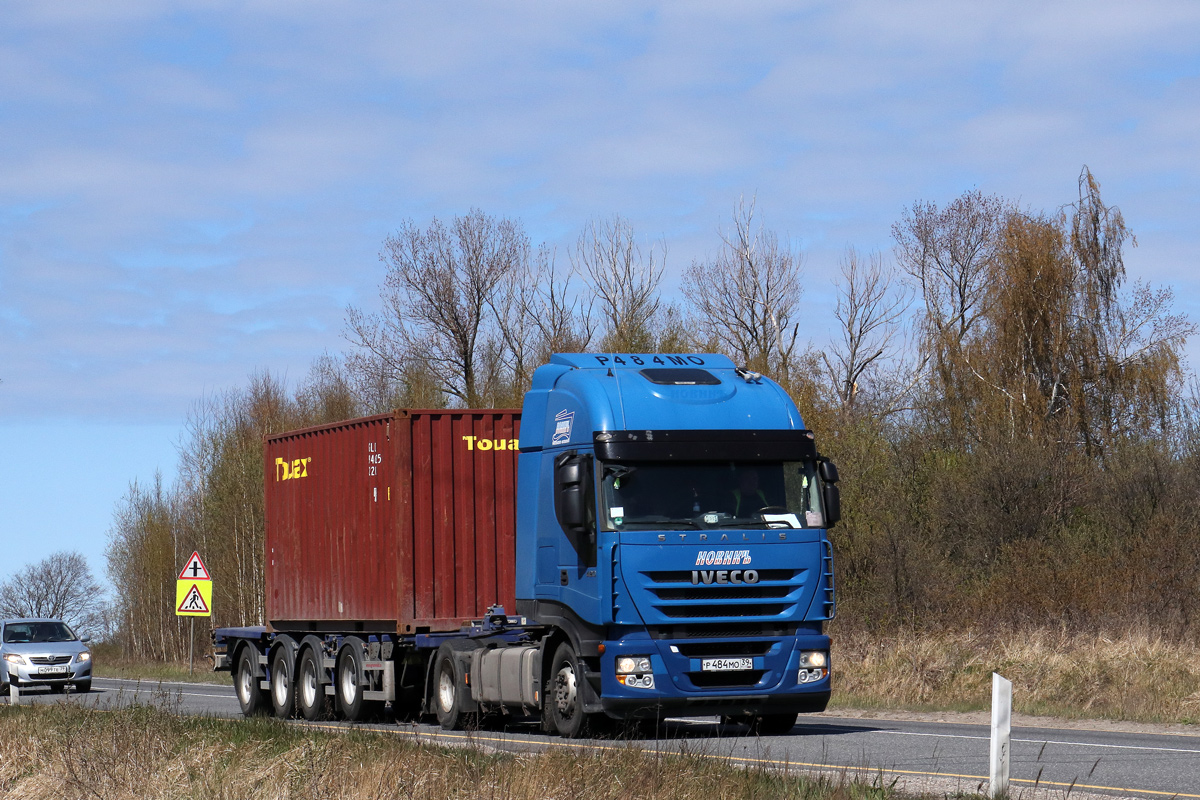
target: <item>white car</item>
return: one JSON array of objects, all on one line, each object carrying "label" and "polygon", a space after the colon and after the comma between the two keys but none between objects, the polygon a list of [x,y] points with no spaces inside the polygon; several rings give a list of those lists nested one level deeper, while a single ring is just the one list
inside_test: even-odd
[{"label": "white car", "polygon": [[8,695],[10,683],[22,688],[33,686],[49,686],[52,692],[61,692],[70,683],[77,692],[89,692],[91,688],[92,668],[91,653],[87,645],[90,637],[79,637],[61,620],[33,618],[0,620],[0,693]]}]

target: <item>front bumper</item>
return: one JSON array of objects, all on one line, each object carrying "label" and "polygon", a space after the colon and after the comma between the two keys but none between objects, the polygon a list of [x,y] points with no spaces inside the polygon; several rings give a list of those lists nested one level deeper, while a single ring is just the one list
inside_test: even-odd
[{"label": "front bumper", "polygon": [[[831,693],[831,677],[828,669],[820,680],[798,681],[802,651],[829,651],[829,637],[812,630],[732,639],[679,639],[653,638],[641,631],[605,643],[605,653],[600,659],[600,706],[607,715],[616,718],[647,717],[667,715],[692,716],[743,714],[817,713],[826,709]],[[629,686],[618,681],[614,663],[619,657],[648,655],[653,669],[653,687]],[[707,672],[702,664],[706,657],[730,657],[749,662],[749,668],[735,672]]]},{"label": "front bumper", "polygon": [[42,685],[51,686],[68,684],[90,679],[92,675],[92,664],[90,660],[82,662],[72,659],[68,664],[58,665],[16,664],[6,661],[0,663],[0,668],[6,671],[5,683],[10,683],[19,686],[31,686]]},{"label": "front bumper", "polygon": [[722,715],[804,713],[817,713],[825,710],[830,697],[830,690],[800,694],[742,695],[730,695],[699,697],[679,697],[659,695],[637,697],[605,697],[600,700],[606,715],[616,719],[659,718],[666,716],[678,716],[693,717]]}]

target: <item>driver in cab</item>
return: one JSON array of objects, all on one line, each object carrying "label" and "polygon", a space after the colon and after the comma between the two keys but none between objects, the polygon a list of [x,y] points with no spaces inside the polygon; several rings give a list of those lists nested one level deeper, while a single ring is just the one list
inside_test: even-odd
[{"label": "driver in cab", "polygon": [[754,467],[743,466],[737,469],[736,484],[731,493],[730,508],[734,517],[748,516],[763,508],[773,505],[767,499],[766,493],[760,484],[759,470]]}]

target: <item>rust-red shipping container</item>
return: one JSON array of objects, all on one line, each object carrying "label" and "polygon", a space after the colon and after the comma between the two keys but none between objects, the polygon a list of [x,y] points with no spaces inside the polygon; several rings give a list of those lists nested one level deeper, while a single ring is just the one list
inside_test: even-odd
[{"label": "rust-red shipping container", "polygon": [[466,620],[480,618],[491,604],[500,603],[513,613],[517,454],[520,415],[518,410],[401,410],[267,437],[265,449],[266,540],[266,619],[274,630],[356,630],[406,633],[424,630],[455,630]]}]

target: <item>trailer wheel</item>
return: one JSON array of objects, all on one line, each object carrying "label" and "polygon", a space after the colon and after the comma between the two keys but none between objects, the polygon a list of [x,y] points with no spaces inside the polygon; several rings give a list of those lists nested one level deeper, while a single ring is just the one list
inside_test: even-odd
[{"label": "trailer wheel", "polygon": [[296,684],[297,704],[302,716],[309,721],[315,721],[328,716],[329,706],[321,679],[322,666],[319,655],[310,647],[306,647],[300,659],[297,671],[298,679]]},{"label": "trailer wheel", "polygon": [[583,710],[582,684],[584,679],[578,656],[569,642],[563,642],[555,651],[550,675],[544,695],[544,702],[548,705],[550,720],[561,736],[569,739],[578,738],[584,735],[588,720]]},{"label": "trailer wheel", "polygon": [[271,698],[274,715],[281,719],[286,719],[294,715],[295,711],[296,684],[293,674],[293,664],[289,647],[280,645],[276,649],[271,661]]},{"label": "trailer wheel", "polygon": [[338,707],[345,718],[351,721],[361,721],[369,716],[375,704],[364,699],[364,693],[368,686],[365,671],[363,667],[362,640],[355,637],[347,637],[337,661],[335,676],[336,684],[336,696]]},{"label": "trailer wheel", "polygon": [[760,735],[785,735],[795,727],[798,717],[798,712],[780,714],[765,714],[755,716],[751,723],[751,731]]},{"label": "trailer wheel", "polygon": [[243,715],[249,717],[260,715],[265,712],[266,700],[263,692],[259,687],[256,672],[257,653],[252,646],[244,646],[239,654],[235,682],[236,692]]},{"label": "trailer wheel", "polygon": [[434,707],[439,723],[444,730],[454,730],[474,726],[478,715],[464,710],[465,702],[469,691],[453,646],[448,642],[441,645],[437,651],[432,690]]}]

